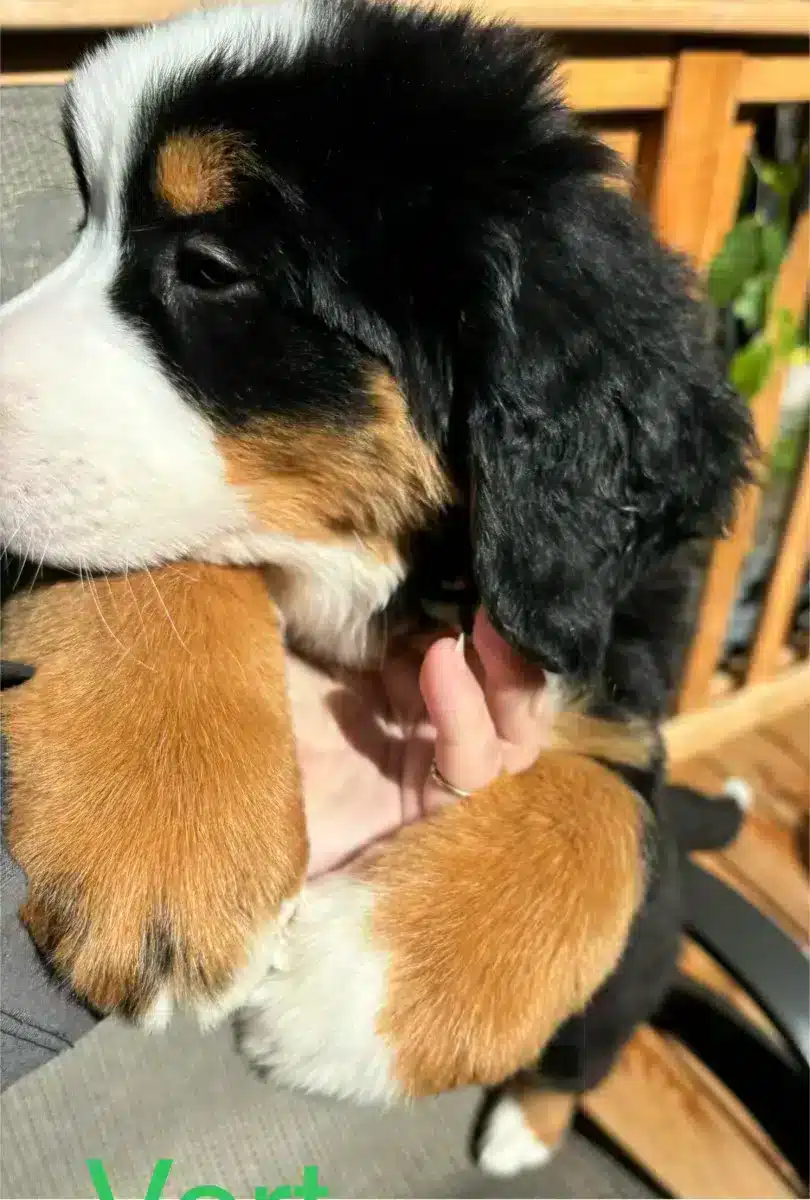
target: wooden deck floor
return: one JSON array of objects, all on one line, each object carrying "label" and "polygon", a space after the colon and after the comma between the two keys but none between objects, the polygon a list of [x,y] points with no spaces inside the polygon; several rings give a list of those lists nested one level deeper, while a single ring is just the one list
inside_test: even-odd
[{"label": "wooden deck floor", "polygon": [[[673,1194],[680,1197],[792,1197],[806,1194],[774,1147],[737,1102],[683,1047],[647,1027],[638,1032],[610,1079],[587,1100],[587,1111]],[[755,800],[736,844],[721,853],[698,856],[702,863],[742,892],[805,948],[810,938],[810,880],[808,876],[808,814],[810,810],[810,711],[805,707],[673,770],[673,779],[717,794],[731,775],[744,778],[753,787]],[[684,947],[683,968],[722,993],[767,1027],[769,1021],[706,954],[689,942]]]}]

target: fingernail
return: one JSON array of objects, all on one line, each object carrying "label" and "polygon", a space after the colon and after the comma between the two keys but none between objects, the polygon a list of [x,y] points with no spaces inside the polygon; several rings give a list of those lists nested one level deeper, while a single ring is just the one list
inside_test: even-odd
[{"label": "fingernail", "polygon": [[463,657],[465,653],[465,634],[462,630],[457,640],[455,646],[455,652],[459,655]]}]

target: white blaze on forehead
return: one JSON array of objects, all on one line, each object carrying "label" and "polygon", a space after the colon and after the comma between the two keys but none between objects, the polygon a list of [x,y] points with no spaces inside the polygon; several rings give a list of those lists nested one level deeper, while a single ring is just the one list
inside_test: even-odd
[{"label": "white blaze on forehead", "polygon": [[215,58],[238,73],[250,71],[266,53],[277,53],[282,59],[294,56],[318,30],[324,31],[328,17],[314,0],[285,0],[281,2],[195,11],[179,19],[111,39],[89,54],[77,70],[68,92],[78,145],[91,186],[93,206],[108,222],[117,220],[127,169],[144,136],[140,119],[152,99],[171,96],[189,72]]}]

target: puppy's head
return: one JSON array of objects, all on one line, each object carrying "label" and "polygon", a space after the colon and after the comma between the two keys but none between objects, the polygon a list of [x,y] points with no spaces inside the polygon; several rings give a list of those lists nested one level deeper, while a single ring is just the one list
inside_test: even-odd
[{"label": "puppy's head", "polygon": [[217,560],[273,563],[326,577],[337,594],[365,589],[371,608],[382,606],[407,568],[409,540],[455,501],[469,506],[473,575],[494,622],[512,643],[553,669],[578,674],[598,664],[615,604],[643,568],[683,539],[720,528],[743,476],[749,435],[745,416],[713,370],[682,270],[656,246],[641,218],[602,179],[612,163],[559,104],[538,38],[531,32],[365,2],[217,9],[113,41],[82,65],[67,95],[64,126],[85,208],[83,227],[71,259],[3,312],[1,536],[8,549],[61,566],[119,570],[189,555]]}]

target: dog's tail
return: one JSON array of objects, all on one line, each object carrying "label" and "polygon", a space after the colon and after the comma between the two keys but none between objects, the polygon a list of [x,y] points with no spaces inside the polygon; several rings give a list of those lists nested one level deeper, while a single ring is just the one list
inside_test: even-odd
[{"label": "dog's tail", "polygon": [[664,792],[664,801],[678,848],[684,854],[697,850],[718,850],[731,844],[738,835],[753,797],[750,786],[743,779],[728,779],[721,796],[712,797],[686,786],[667,785]]}]

